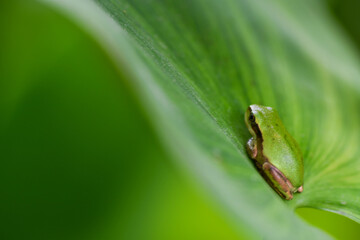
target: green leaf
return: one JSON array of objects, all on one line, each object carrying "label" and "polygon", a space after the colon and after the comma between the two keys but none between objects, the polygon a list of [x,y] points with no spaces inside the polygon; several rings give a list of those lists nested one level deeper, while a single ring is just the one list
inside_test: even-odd
[{"label": "green leaf", "polygon": [[[160,1],[140,0],[96,1],[42,0],[61,10],[79,23],[93,35],[112,58],[119,70],[126,72],[127,80],[141,102],[164,145],[174,157],[182,168],[186,169],[200,187],[205,187],[227,212],[240,231],[246,227],[253,237],[282,238],[327,238],[325,234],[313,228],[294,215],[293,210],[299,207],[312,207],[340,213],[360,223],[360,161],[358,152],[360,115],[358,108],[360,101],[359,61],[352,47],[335,24],[320,1],[300,1],[206,0]],[[277,109],[286,127],[298,142],[304,154],[305,173],[304,192],[295,196],[294,200],[286,202],[279,198],[260,177],[247,157],[244,147],[249,135],[242,118],[247,106],[254,103],[271,106]]]},{"label": "green leaf", "polygon": [[183,177],[164,151],[141,110],[134,96],[129,92],[125,82],[110,60],[88,34],[57,12],[40,3],[17,1],[2,1],[0,9],[0,27],[2,34],[0,41],[0,160],[0,183],[2,194],[0,201],[0,214],[3,220],[1,228],[0,239],[27,240],[54,240],[143,239],[238,239],[237,234],[223,215]]}]

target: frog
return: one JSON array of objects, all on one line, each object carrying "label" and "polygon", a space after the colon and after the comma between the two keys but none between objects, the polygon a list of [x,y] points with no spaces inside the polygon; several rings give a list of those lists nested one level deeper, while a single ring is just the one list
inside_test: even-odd
[{"label": "frog", "polygon": [[251,104],[247,109],[245,113],[245,123],[252,137],[246,142],[246,149],[249,156],[254,162],[257,169],[270,186],[283,198],[287,200],[293,199],[294,193],[301,193],[303,190],[303,184],[304,168],[302,152],[298,144],[285,127],[280,118],[278,113],[274,108],[255,104]]}]

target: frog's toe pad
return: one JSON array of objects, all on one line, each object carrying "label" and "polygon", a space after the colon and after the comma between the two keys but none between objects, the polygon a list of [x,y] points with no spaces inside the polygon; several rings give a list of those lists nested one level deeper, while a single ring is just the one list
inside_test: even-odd
[{"label": "frog's toe pad", "polygon": [[300,186],[297,190],[297,192],[301,193],[302,191],[303,193],[303,186]]}]

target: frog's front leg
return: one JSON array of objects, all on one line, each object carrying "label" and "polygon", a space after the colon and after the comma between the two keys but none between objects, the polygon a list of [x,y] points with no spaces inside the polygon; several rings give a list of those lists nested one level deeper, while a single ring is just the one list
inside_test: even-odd
[{"label": "frog's front leg", "polygon": [[250,138],[246,145],[246,148],[249,155],[252,159],[255,159],[257,155],[257,148],[256,139],[255,141],[253,137],[251,138]]},{"label": "frog's front leg", "polygon": [[293,197],[292,193],[292,189],[294,188],[291,183],[282,172],[275,167],[275,166],[268,162],[265,162],[262,166],[263,170],[265,174],[269,179],[271,186],[281,195],[287,200],[291,200]]}]

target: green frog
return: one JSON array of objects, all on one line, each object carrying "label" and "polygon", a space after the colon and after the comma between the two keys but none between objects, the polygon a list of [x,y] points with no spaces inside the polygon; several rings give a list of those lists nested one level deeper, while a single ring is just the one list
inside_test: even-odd
[{"label": "green frog", "polygon": [[246,145],[247,151],[250,158],[254,160],[255,164],[262,175],[272,188],[282,197],[288,200],[292,199],[294,193],[303,191],[303,159],[301,151],[298,145],[292,136],[288,132],[284,126],[276,110],[272,108],[254,104],[249,106],[245,114],[245,122],[249,131],[252,136]]}]

